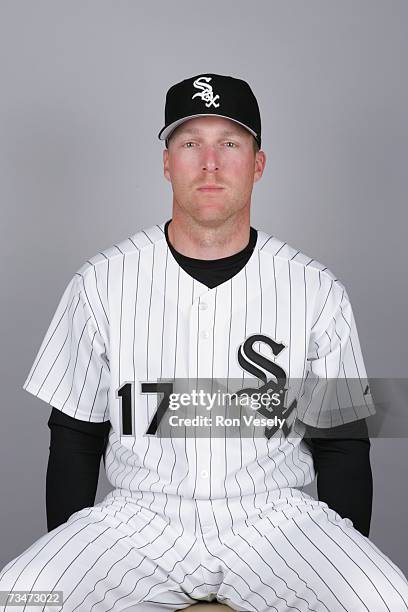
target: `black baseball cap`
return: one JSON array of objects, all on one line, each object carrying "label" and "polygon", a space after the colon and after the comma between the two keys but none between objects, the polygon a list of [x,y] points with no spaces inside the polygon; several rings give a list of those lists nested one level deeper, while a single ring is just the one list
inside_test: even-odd
[{"label": "black baseball cap", "polygon": [[188,78],[174,85],[167,91],[165,107],[165,125],[158,134],[159,140],[167,140],[175,128],[189,119],[205,116],[217,116],[227,118],[241,125],[251,133],[261,149],[261,122],[260,113],[257,101],[249,85],[246,81],[230,76],[207,73]]}]

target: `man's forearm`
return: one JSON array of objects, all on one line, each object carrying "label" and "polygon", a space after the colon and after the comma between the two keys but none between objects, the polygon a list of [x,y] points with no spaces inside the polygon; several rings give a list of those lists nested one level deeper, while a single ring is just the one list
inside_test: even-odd
[{"label": "man's forearm", "polygon": [[340,434],[354,436],[349,438],[343,437],[336,438],[328,437],[316,438],[316,432],[309,441],[312,450],[315,467],[317,474],[317,490],[319,500],[325,502],[342,517],[351,519],[355,528],[368,538],[370,527],[372,510],[373,482],[370,461],[370,441],[368,437],[365,421],[360,421],[346,426],[332,429],[330,435]]},{"label": "man's forearm", "polygon": [[[47,526],[48,532],[65,522],[73,513],[83,508],[94,505],[99,475],[100,461],[107,441],[101,436],[92,435],[72,428],[77,426],[76,420],[66,416],[57,414],[57,419],[50,418],[49,425],[51,432],[50,451],[46,479],[46,494]],[[84,426],[80,422],[79,427]]]},{"label": "man's forearm", "polygon": [[324,501],[343,518],[350,518],[355,528],[368,538],[370,527],[372,508],[373,486],[372,475],[369,456],[369,449],[364,441],[358,440],[343,440],[332,440],[316,441],[319,446],[317,464],[317,488],[319,500]]}]

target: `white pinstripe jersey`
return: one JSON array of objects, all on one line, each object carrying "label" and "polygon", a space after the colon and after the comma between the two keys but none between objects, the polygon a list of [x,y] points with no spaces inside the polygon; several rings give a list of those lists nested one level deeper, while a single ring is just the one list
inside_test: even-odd
[{"label": "white pinstripe jersey", "polygon": [[[366,373],[352,309],[345,288],[329,269],[275,237],[258,230],[255,248],[246,265],[232,278],[211,289],[190,276],[176,261],[167,244],[163,223],[141,231],[92,257],[78,269],[66,287],[24,385],[24,389],[72,417],[91,422],[111,421],[111,426],[105,460],[106,475],[114,487],[130,491],[150,491],[201,499],[245,496],[285,487],[301,487],[311,482],[315,476],[311,452],[302,439],[306,425],[329,427],[374,414],[375,410],[366,379]],[[241,379],[243,388],[260,381],[243,369],[238,360],[238,352],[247,338],[258,333],[284,347],[274,356],[269,345],[258,341],[256,351],[283,369],[289,379],[312,380],[311,397],[304,389],[297,397],[298,418],[290,436],[226,438],[173,437],[165,438],[144,435],[157,407],[157,396],[141,392],[141,382],[193,378]],[[319,391],[318,382],[338,377],[347,383],[348,398]],[[124,404],[132,425],[124,430]]]}]

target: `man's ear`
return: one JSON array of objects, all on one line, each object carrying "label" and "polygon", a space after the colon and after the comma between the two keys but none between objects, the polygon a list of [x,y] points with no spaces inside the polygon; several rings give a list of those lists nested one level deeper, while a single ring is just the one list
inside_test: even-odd
[{"label": "man's ear", "polygon": [[266,157],[265,152],[261,150],[256,153],[255,162],[254,182],[258,181],[262,177],[265,167],[266,161]]},{"label": "man's ear", "polygon": [[171,181],[169,169],[169,152],[167,148],[166,147],[163,151],[163,173],[165,177],[168,181]]}]

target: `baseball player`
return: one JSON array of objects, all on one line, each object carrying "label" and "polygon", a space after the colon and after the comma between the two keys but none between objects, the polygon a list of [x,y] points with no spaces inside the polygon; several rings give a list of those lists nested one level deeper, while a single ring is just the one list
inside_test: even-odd
[{"label": "baseball player", "polygon": [[[249,225],[252,185],[262,177],[266,158],[261,148],[261,123],[257,101],[249,85],[239,78],[205,73],[184,80],[170,88],[166,95],[165,124],[158,137],[166,142],[162,168],[173,189],[172,218],[138,232],[90,258],[74,273],[63,294],[23,387],[52,406],[66,426],[82,423],[85,436],[92,426],[110,427],[103,462],[113,490],[98,504],[80,508],[7,564],[0,573],[0,590],[10,594],[0,610],[53,610],[97,612],[180,610],[198,601],[219,600],[240,611],[385,612],[408,610],[408,583],[401,570],[360,531],[325,502],[301,491],[317,476],[310,444],[305,441],[306,429],[324,431],[360,424],[375,411],[347,289],[327,267],[272,235]],[[209,414],[190,392],[187,403],[172,407],[173,392],[186,381],[211,389],[231,390],[235,400],[268,396],[265,406],[228,405],[246,426],[186,423]],[[21,592],[63,594],[63,605],[48,599],[41,605],[15,598]],[[260,426],[243,419],[257,414]]]}]

